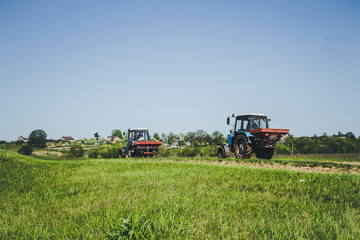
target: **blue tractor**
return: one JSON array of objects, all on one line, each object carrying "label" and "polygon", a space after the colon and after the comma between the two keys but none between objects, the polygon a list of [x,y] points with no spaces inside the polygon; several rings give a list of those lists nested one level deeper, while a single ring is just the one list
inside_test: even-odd
[{"label": "blue tractor", "polygon": [[[272,158],[277,141],[282,137],[289,133],[289,129],[273,129],[269,128],[270,119],[264,114],[249,113],[236,116],[233,114],[232,118],[235,118],[235,123],[232,129],[228,135],[228,144],[222,144],[218,149],[217,154],[219,158],[226,158],[230,156],[230,152],[233,152],[236,158],[250,158],[254,152],[257,158],[268,159]],[[230,116],[227,119],[227,124],[230,125]]]}]

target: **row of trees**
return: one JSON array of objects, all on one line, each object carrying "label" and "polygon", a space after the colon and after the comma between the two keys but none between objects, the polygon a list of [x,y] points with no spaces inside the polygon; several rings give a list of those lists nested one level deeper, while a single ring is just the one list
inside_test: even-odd
[{"label": "row of trees", "polygon": [[[279,142],[278,143],[275,152],[277,154],[320,154],[343,153],[360,153],[360,137],[356,138],[352,131],[345,134],[339,132],[331,136],[330,136],[325,133],[321,136],[303,137],[294,137],[293,135],[289,135]],[[185,134],[175,134],[171,133],[168,135],[163,135],[163,141],[170,145],[176,143],[180,146],[184,146],[184,142],[191,142],[191,147],[196,148],[210,146],[215,146],[227,142],[227,140],[222,133],[216,131],[211,134],[209,134],[202,130],[199,130],[195,132],[189,132]],[[208,148],[209,154],[207,155],[214,155],[214,148]],[[203,150],[195,151],[201,155],[205,152]],[[184,154],[190,151],[186,150]],[[183,152],[179,154],[183,156]]]},{"label": "row of trees", "polygon": [[[163,142],[168,144],[171,145],[175,143],[180,147],[189,144],[193,147],[205,146],[214,145],[219,145],[227,141],[223,134],[218,131],[214,131],[211,135],[203,130],[198,130],[194,132],[189,132],[185,134],[181,133],[179,134],[175,134],[171,132],[168,135],[162,134],[162,138]],[[157,133],[155,133],[154,136],[155,140],[160,138],[156,138]]]},{"label": "row of trees", "polygon": [[[196,147],[197,146],[218,145],[224,143],[226,139],[223,134],[218,131],[214,131],[211,135],[203,130],[198,130],[194,132],[189,132],[185,134],[181,133],[179,134],[175,134],[171,132],[167,135],[162,132],[161,136],[155,132],[152,137],[153,140],[161,140],[165,143],[171,145],[175,143],[179,146],[184,146],[187,142]],[[37,147],[41,148],[46,147],[47,135],[44,130],[38,129],[31,132],[29,139],[28,144],[33,147]],[[120,139],[124,139],[127,134],[123,135],[122,131],[118,129],[112,130],[111,136],[115,136]],[[100,136],[97,131],[94,135],[95,139],[98,140]]]},{"label": "row of trees", "polygon": [[[167,135],[163,133],[160,135],[156,132],[151,136],[152,140],[160,140],[169,145],[175,144],[178,146],[185,146],[187,142],[194,146],[204,146],[216,144],[217,145],[224,143],[226,139],[223,134],[218,131],[216,131],[211,134],[208,133],[203,130],[198,130],[194,132],[189,132],[185,134],[181,133],[179,134],[175,134],[171,132]],[[122,131],[118,129],[113,129],[110,136],[115,136],[121,139],[127,138],[127,133],[123,135]],[[99,139],[100,136],[97,131],[94,135],[95,139]]]},{"label": "row of trees", "polygon": [[352,132],[344,134],[339,131],[337,135],[328,136],[325,132],[322,136],[317,136],[315,135],[311,137],[295,137],[290,135],[285,138],[283,142],[278,143],[276,148],[275,153],[280,154],[321,154],[344,153],[360,153],[360,137],[356,138]]}]

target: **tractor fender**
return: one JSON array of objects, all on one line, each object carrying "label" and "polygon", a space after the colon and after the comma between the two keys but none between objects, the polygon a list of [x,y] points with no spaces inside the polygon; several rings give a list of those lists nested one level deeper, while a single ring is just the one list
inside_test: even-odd
[{"label": "tractor fender", "polygon": [[245,137],[249,143],[251,142],[250,138],[254,136],[250,133],[248,132],[242,132],[238,134],[234,137],[236,138],[241,135],[245,136]]},{"label": "tractor fender", "polygon": [[243,131],[245,132],[241,132],[236,135],[236,136],[243,135],[247,138],[245,139],[250,139],[248,138],[254,136],[249,132]]}]

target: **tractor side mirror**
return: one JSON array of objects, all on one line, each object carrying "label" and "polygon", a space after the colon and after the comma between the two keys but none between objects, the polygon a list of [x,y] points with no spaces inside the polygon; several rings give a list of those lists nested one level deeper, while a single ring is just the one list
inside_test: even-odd
[{"label": "tractor side mirror", "polygon": [[227,125],[231,124],[230,123],[230,117],[228,117],[227,120]]},{"label": "tractor side mirror", "polygon": [[268,119],[268,122],[271,122],[271,119]]},{"label": "tractor side mirror", "polygon": [[123,136],[127,135],[125,134],[127,133],[123,132]]}]

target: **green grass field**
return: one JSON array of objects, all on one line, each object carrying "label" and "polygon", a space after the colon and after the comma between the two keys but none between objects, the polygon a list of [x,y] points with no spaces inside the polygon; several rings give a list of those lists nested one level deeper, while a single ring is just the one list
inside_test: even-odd
[{"label": "green grass field", "polygon": [[72,239],[76,238],[97,239],[268,239],[360,239],[360,176],[351,174],[325,174],[251,168],[240,166],[227,166],[188,162],[180,162],[163,159],[96,159],[55,161],[22,156],[12,152],[0,152],[0,239]]}]

